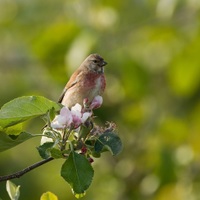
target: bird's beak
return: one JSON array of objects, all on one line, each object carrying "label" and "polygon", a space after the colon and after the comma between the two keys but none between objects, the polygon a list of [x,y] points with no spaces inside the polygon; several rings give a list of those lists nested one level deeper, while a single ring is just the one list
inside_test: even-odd
[{"label": "bird's beak", "polygon": [[106,61],[102,61],[102,64],[100,65],[104,66],[108,64],[107,63]]}]

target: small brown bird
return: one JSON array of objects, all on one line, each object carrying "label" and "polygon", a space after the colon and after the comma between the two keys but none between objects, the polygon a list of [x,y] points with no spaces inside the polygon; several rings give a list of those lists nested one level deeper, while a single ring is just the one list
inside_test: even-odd
[{"label": "small brown bird", "polygon": [[70,79],[66,85],[60,98],[58,102],[69,108],[73,106],[77,103],[78,103],[83,106],[83,100],[87,98],[87,103],[90,104],[94,98],[94,97],[98,95],[102,95],[103,92],[106,86],[106,82],[104,74],[104,66],[107,64],[101,56],[97,54],[92,54],[87,57],[76,71],[71,75]]}]

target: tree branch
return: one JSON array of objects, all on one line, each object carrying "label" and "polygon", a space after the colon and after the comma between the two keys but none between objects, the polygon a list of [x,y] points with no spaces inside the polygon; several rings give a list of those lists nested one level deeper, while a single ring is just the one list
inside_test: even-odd
[{"label": "tree branch", "polygon": [[53,160],[55,158],[51,157],[49,158],[48,158],[44,160],[38,162],[22,170],[9,175],[1,176],[0,177],[0,182],[3,182],[4,181],[13,179],[18,178],[32,170],[40,166]]}]

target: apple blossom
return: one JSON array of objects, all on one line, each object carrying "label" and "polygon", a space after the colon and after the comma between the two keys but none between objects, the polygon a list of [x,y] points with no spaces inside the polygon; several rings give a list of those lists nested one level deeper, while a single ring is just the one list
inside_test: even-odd
[{"label": "apple blossom", "polygon": [[71,109],[70,111],[67,107],[63,107],[61,110],[59,115],[57,115],[51,123],[51,127],[55,129],[60,129],[69,128],[71,127],[75,129],[79,127],[81,124],[85,123],[88,118],[91,117],[92,113],[93,112],[82,112],[82,107],[79,103],[75,104]]},{"label": "apple blossom", "polygon": [[72,121],[74,128],[78,128],[81,124],[85,123],[86,121],[92,114],[91,112],[86,112],[82,113],[82,107],[81,105],[77,103],[76,105],[71,108],[71,112],[73,120]]},{"label": "apple blossom", "polygon": [[73,118],[72,119],[72,115],[70,111],[67,107],[63,107],[60,111],[60,114],[56,116],[54,120],[51,123],[51,127],[55,129],[62,129],[66,127],[69,127],[72,122]]}]

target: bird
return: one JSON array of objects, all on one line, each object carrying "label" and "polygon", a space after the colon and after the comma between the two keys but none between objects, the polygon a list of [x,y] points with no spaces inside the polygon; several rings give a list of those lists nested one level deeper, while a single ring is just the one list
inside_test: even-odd
[{"label": "bird", "polygon": [[102,95],[105,89],[106,85],[106,79],[104,73],[104,66],[108,64],[107,63],[101,56],[95,53],[94,54],[90,54],[81,64],[77,69],[71,76],[64,89],[58,101],[58,103],[60,103],[64,106],[70,108],[76,104],[78,103],[79,104],[83,106],[83,104],[84,100],[88,100],[87,101],[88,106],[97,95]]},{"label": "bird", "polygon": [[[58,103],[60,103],[64,106],[70,109],[77,104],[79,104],[83,107],[85,106],[84,101],[87,105],[91,106],[90,105],[97,96],[101,96],[103,93],[105,89],[106,85],[106,79],[104,73],[104,66],[108,64],[107,63],[101,56],[95,53],[96,54],[90,54],[81,64],[77,69],[71,76],[69,80],[65,86],[63,91],[58,101]],[[49,137],[43,136],[42,135],[41,141],[41,145],[47,142],[52,142],[52,138],[47,138]],[[42,129],[45,136],[45,131],[49,132],[47,123]],[[54,120],[52,122],[56,121],[56,120],[58,116],[55,116]]]}]

